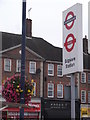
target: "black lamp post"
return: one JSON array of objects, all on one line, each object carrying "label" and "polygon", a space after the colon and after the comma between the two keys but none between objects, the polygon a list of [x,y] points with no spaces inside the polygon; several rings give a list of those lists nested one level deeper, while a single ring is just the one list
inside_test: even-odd
[{"label": "black lamp post", "polygon": [[[24,91],[22,92],[20,98],[21,96],[20,100],[20,103],[23,104],[25,103],[24,95],[25,93],[25,43],[26,39],[25,41],[26,37],[25,39],[26,35],[26,0],[22,0],[22,48],[21,52],[22,50],[21,55],[21,80],[20,81],[21,89]],[[20,120],[24,120],[24,108],[21,107],[20,110]]]}]

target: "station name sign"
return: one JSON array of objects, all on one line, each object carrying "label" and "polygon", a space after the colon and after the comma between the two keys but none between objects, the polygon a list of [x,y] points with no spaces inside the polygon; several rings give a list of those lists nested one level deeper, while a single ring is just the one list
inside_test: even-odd
[{"label": "station name sign", "polygon": [[82,32],[82,5],[78,3],[76,4],[63,12],[63,75],[68,74],[74,73],[77,72],[82,72],[83,70],[83,47]]}]

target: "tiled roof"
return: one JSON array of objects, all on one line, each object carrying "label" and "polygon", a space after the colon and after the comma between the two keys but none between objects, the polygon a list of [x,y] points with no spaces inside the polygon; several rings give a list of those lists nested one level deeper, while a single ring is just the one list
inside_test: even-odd
[{"label": "tiled roof", "polygon": [[[46,60],[48,60],[62,62],[62,48],[56,47],[49,43],[43,39],[38,37],[33,37],[31,38],[26,38],[26,46],[30,49],[35,52]],[[18,45],[21,44],[22,36],[17,34],[8,33],[2,32],[2,50],[4,50]]]},{"label": "tiled roof", "polygon": [[[37,37],[33,37],[31,38],[26,38],[26,46],[33,51],[39,55],[46,60],[61,62],[62,62],[62,48],[56,47],[46,41],[42,38]],[[6,50],[7,49],[21,44],[22,36],[17,34],[8,33],[2,32],[2,50]],[[88,54],[86,49],[84,49],[83,52],[83,61],[84,69],[90,69],[90,54]],[[87,40],[83,38],[83,41]],[[85,47],[85,46],[86,45],[82,46]],[[85,42],[84,43],[85,45]]]}]

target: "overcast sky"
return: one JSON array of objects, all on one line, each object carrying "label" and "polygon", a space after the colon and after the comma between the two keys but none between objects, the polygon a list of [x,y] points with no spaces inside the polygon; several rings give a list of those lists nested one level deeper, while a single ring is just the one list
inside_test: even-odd
[{"label": "overcast sky", "polygon": [[[60,47],[62,47],[62,12],[73,5],[77,3],[82,3],[83,5],[83,37],[86,35],[88,35],[88,4],[89,0],[27,0],[27,8],[26,13],[28,18],[29,16],[32,20],[32,35],[36,37],[40,37],[44,39],[55,46]],[[22,0],[0,0],[0,31],[13,33],[20,34],[22,33]],[[28,11],[31,7],[32,8],[30,12],[29,14]]]}]

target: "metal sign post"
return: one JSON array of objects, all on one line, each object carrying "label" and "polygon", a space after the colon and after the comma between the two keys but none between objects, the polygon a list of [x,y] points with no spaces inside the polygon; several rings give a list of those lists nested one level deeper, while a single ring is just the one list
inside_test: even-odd
[{"label": "metal sign post", "polygon": [[71,120],[74,120],[75,118],[75,74],[73,72],[71,75]]}]

